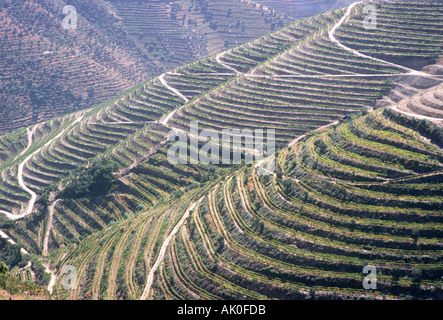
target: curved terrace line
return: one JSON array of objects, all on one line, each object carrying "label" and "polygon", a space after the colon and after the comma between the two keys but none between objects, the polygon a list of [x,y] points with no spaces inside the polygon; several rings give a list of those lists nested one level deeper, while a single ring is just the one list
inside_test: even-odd
[{"label": "curved terrace line", "polygon": [[172,239],[178,231],[190,214],[194,209],[203,199],[203,197],[199,200],[191,204],[190,205],[181,219],[177,224],[163,243],[161,248],[157,259],[155,263],[151,269],[148,275],[146,285],[140,300],[146,300],[149,295],[154,279],[154,275],[157,269],[163,261],[168,247]]},{"label": "curved terrace line", "polygon": [[23,171],[24,167],[31,158],[38,153],[44,148],[48,146],[55,140],[59,138],[69,129],[75,124],[79,122],[83,119],[84,115],[82,115],[60,133],[49,141],[43,146],[32,153],[23,161],[19,164],[17,175],[17,179],[19,184],[22,189],[31,195],[31,197],[25,210],[22,214],[16,215],[6,211],[0,210],[0,213],[2,213],[11,220],[17,220],[23,218],[32,213],[37,199],[37,194],[29,188],[26,185],[23,179]]},{"label": "curved terrace line", "polygon": [[53,217],[56,204],[61,201],[63,200],[59,199],[54,202],[51,205],[48,209],[49,213],[48,225],[47,228],[44,239],[43,246],[42,254],[43,256],[47,256],[48,254],[48,248],[49,238],[53,223]]},{"label": "curved terrace line", "polygon": [[330,29],[328,33],[329,35],[329,39],[343,49],[357,56],[379,62],[395,67],[402,69],[408,72],[409,75],[413,75],[431,78],[441,80],[431,75],[424,72],[415,70],[404,66],[400,65],[387,61],[364,54],[343,44],[338,40],[336,39],[335,34],[336,31],[349,17],[353,8],[358,5],[363,3],[361,0],[352,4],[348,7],[346,12],[344,16]]},{"label": "curved terrace line", "polygon": [[243,74],[243,73],[237,70],[231,66],[228,65],[221,61],[221,57],[225,55],[226,53],[230,51],[231,50],[227,50],[227,51],[222,52],[216,55],[215,59],[217,60],[215,61],[228,69],[234,71],[236,75]]},{"label": "curved terrace line", "polygon": [[[168,114],[162,119],[161,118],[160,123],[165,126],[166,126],[169,121],[173,116],[179,109],[183,108],[186,103],[190,100],[184,96],[181,92],[174,88],[170,86],[164,78],[164,76],[168,73],[165,73],[160,76],[159,77],[160,82],[169,90],[179,97],[185,101],[185,104],[178,108],[172,111]],[[174,73],[170,73],[168,74],[172,74]]]},{"label": "curved terrace line", "polygon": [[398,105],[396,105],[389,107],[389,108],[394,111],[410,117],[414,117],[418,119],[421,119],[433,121],[443,121],[443,118],[439,118],[431,117],[426,116],[407,112],[398,108]]}]

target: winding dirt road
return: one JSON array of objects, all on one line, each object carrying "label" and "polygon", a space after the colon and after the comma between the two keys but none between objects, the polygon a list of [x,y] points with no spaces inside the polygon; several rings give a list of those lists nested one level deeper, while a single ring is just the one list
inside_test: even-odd
[{"label": "winding dirt road", "polygon": [[230,66],[226,64],[221,61],[221,57],[225,55],[226,53],[230,51],[230,50],[222,52],[218,54],[217,54],[215,58],[217,63],[221,64],[222,65],[228,69],[234,71],[236,75],[242,74],[241,72]]},{"label": "winding dirt road", "polygon": [[398,108],[398,105],[395,105],[390,107],[390,109],[394,111],[410,117],[414,117],[418,119],[423,119],[435,122],[443,122],[443,118],[438,118],[430,117],[413,113],[410,113],[402,110]]},{"label": "winding dirt road", "polygon": [[165,254],[170,242],[175,235],[188,217],[192,211],[203,199],[203,196],[201,199],[194,203],[190,205],[181,219],[174,228],[169,235],[165,240],[161,248],[157,259],[150,271],[147,278],[147,282],[140,300],[146,300],[149,295],[153,282],[155,273],[157,269],[164,260]]},{"label": "winding dirt road", "polygon": [[[24,168],[28,161],[43,149],[50,145],[53,141],[59,138],[69,129],[74,125],[79,122],[83,119],[84,115],[79,116],[73,123],[66,128],[60,133],[49,141],[43,146],[32,153],[23,161],[19,165],[17,175],[17,179],[19,184],[22,189],[31,195],[31,199],[30,199],[26,208],[23,213],[16,215],[9,212],[3,211],[1,209],[0,213],[2,213],[11,220],[17,220],[23,218],[32,213],[37,198],[37,194],[33,191],[27,187],[23,179],[23,172]],[[31,143],[32,143],[32,138],[30,139]]]},{"label": "winding dirt road", "polygon": [[165,74],[174,74],[176,73],[172,73],[168,72],[169,73],[165,73],[160,76],[159,77],[160,82],[169,90],[185,101],[185,104],[180,107],[179,108],[174,110],[167,115],[162,119],[161,118],[160,122],[162,125],[167,126],[167,124],[177,111],[184,107],[187,102],[189,102],[189,99],[184,96],[181,92],[174,88],[170,86],[164,78]]},{"label": "winding dirt road", "polygon": [[348,6],[347,10],[344,16],[335,24],[333,28],[328,32],[330,40],[346,51],[350,52],[357,56],[379,62],[398,68],[402,69],[408,72],[409,75],[413,75],[431,78],[441,81],[441,79],[436,78],[431,75],[424,72],[415,70],[407,67],[390,62],[380,59],[366,55],[356,50],[346,46],[336,39],[335,34],[336,31],[350,15],[354,7],[362,3],[362,1],[358,1]]},{"label": "winding dirt road", "polygon": [[48,209],[49,213],[48,224],[45,235],[44,240],[42,253],[45,258],[48,254],[48,244],[49,240],[50,232],[52,228],[53,222],[53,217],[56,204],[61,201],[63,200],[59,199],[54,202],[51,205]]},{"label": "winding dirt road", "polygon": [[165,73],[160,76],[159,77],[160,82],[171,91],[181,98],[186,102],[190,101],[189,100],[189,99],[184,96],[181,92],[174,88],[168,85],[168,84],[164,78],[165,75],[169,73]]},{"label": "winding dirt road", "polygon": [[33,141],[33,136],[35,133],[35,132],[39,125],[37,124],[30,130],[28,126],[27,131],[27,140],[28,138],[27,146],[19,155],[18,157],[22,156],[24,154],[29,150],[32,145]]},{"label": "winding dirt road", "polygon": [[48,263],[42,265],[45,267],[45,272],[49,273],[51,276],[51,278],[49,283],[47,289],[50,294],[52,294],[54,285],[55,285],[56,279],[56,277],[53,271],[50,270],[49,265]]}]

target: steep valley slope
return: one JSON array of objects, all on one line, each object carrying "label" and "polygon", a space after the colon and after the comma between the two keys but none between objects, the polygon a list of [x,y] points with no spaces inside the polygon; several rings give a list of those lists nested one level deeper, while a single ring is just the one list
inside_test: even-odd
[{"label": "steep valley slope", "polygon": [[[155,0],[133,1],[75,0],[67,2],[60,0],[28,0],[24,1],[2,0],[0,4],[0,135],[46,120],[89,107],[108,100],[141,82],[188,62],[252,40],[288,23],[291,19],[275,11],[260,9],[258,5],[237,0],[221,5],[219,1],[159,1]],[[74,6],[77,19],[76,29],[65,29],[64,23],[71,27],[73,12],[62,13],[66,5]]]},{"label": "steep valley slope", "polygon": [[[375,1],[379,15],[377,30],[361,28],[364,4],[358,3],[301,20],[247,43],[184,65],[138,85],[108,102],[95,107],[55,118],[0,137],[0,151],[2,232],[29,252],[40,256],[53,274],[51,289],[55,298],[86,299],[271,299],[370,299],[441,298],[442,256],[442,119],[443,77],[436,70],[442,54],[443,3],[436,1]],[[172,165],[167,158],[169,132],[174,129],[187,131],[192,120],[197,120],[202,129],[275,129],[278,149],[275,156],[276,168],[272,175],[259,176],[267,161],[245,166]],[[62,189],[71,182],[79,167],[90,166],[100,159],[112,159],[117,165],[112,192],[95,197],[62,198]],[[362,286],[362,269],[369,264],[379,270],[377,290],[367,291]],[[78,282],[75,290],[64,290],[62,272],[68,265],[77,268]],[[420,64],[410,64],[415,56]]]}]

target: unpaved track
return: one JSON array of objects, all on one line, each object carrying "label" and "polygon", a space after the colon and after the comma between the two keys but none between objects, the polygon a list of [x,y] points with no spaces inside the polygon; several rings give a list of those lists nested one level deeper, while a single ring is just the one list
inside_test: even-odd
[{"label": "unpaved track", "polygon": [[50,294],[52,294],[54,285],[55,285],[56,279],[56,277],[53,271],[51,271],[49,267],[49,263],[44,263],[43,265],[45,268],[45,272],[49,273],[51,276],[50,282],[49,283],[47,289]]},{"label": "unpaved track", "polygon": [[60,137],[69,129],[75,124],[79,122],[83,119],[84,115],[82,115],[60,133],[55,137],[49,141],[43,146],[35,151],[31,154],[23,161],[20,164],[18,168],[17,178],[19,184],[22,189],[31,195],[31,198],[28,203],[27,207],[23,213],[18,215],[13,214],[5,211],[0,211],[0,213],[6,214],[4,215],[11,220],[17,220],[23,218],[32,213],[37,198],[37,194],[26,186],[23,179],[23,169],[26,164],[34,155],[38,153],[44,148],[50,145],[52,142]]},{"label": "unpaved track", "polygon": [[230,66],[226,64],[221,61],[221,57],[225,55],[226,53],[230,51],[230,50],[222,52],[218,54],[217,54],[215,58],[217,63],[221,64],[222,65],[228,69],[234,71],[236,75],[242,74],[241,72]]},{"label": "unpaved track", "polygon": [[160,250],[159,255],[155,263],[148,274],[147,281],[145,288],[140,300],[146,300],[149,295],[153,282],[155,273],[157,269],[163,261],[168,247],[170,242],[175,235],[183,224],[192,211],[203,199],[203,197],[199,200],[191,204],[190,205],[181,219],[174,228],[169,235],[165,240]]},{"label": "unpaved track", "polygon": [[[179,108],[172,111],[161,120],[159,121],[162,125],[166,126],[169,121],[178,110],[184,107],[187,102],[189,102],[189,99],[184,96],[181,92],[174,88],[170,86],[164,78],[164,77],[167,73],[166,73],[165,73],[160,76],[159,77],[160,82],[169,90],[185,101],[185,104],[180,107]],[[173,73],[168,73],[169,74],[175,74]]]},{"label": "unpaved track", "polygon": [[53,217],[56,204],[61,201],[63,200],[59,199],[54,202],[51,205],[48,209],[49,213],[48,223],[44,239],[42,254],[45,258],[48,254],[48,246],[49,238],[53,223]]},{"label": "unpaved track", "polygon": [[383,63],[394,67],[402,69],[408,72],[409,75],[413,75],[426,77],[435,79],[440,81],[442,80],[434,77],[434,76],[421,71],[419,71],[400,65],[380,59],[366,55],[354,49],[348,47],[343,44],[335,38],[335,33],[338,28],[342,25],[345,20],[347,20],[351,13],[353,8],[358,5],[363,3],[359,1],[352,4],[348,7],[346,12],[344,16],[339,20],[329,32],[328,31],[330,40],[339,46],[343,49],[356,55],[360,57]]},{"label": "unpaved track", "polygon": [[31,146],[33,142],[33,136],[35,132],[39,125],[37,124],[30,130],[28,126],[27,131],[27,137],[28,141],[27,146],[19,155],[18,157],[22,156],[24,154],[28,151]]},{"label": "unpaved track", "polygon": [[435,122],[443,122],[443,118],[438,118],[430,117],[413,113],[410,113],[402,110],[398,108],[398,105],[393,105],[395,106],[391,106],[390,109],[397,112],[410,117],[414,117],[418,119],[423,119]]},{"label": "unpaved track", "polygon": [[160,82],[167,88],[181,98],[186,102],[190,101],[189,100],[189,99],[184,96],[181,92],[174,88],[168,85],[168,84],[164,78],[164,76],[168,73],[165,73],[160,76],[159,77]]},{"label": "unpaved track", "polygon": [[[171,112],[167,115],[166,114],[165,118],[160,121],[161,124],[165,126],[167,126],[167,125],[169,121],[175,114],[178,110],[179,109],[175,109],[175,110]],[[183,106],[179,108],[180,110]]]}]

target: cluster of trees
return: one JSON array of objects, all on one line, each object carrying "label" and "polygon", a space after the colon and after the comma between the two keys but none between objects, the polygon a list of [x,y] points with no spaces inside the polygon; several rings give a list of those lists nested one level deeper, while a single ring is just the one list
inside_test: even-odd
[{"label": "cluster of trees", "polygon": [[37,255],[32,255],[31,259],[33,264],[33,269],[36,278],[35,281],[36,284],[42,286],[46,286],[50,283],[51,276],[50,274],[46,272],[46,268],[45,267],[40,260]]},{"label": "cluster of trees", "polygon": [[10,289],[8,285],[9,283],[9,275],[8,271],[9,269],[7,265],[5,263],[1,262],[0,263],[0,288],[9,290]]},{"label": "cluster of trees", "polygon": [[15,244],[13,245],[7,242],[8,241],[0,237],[0,263],[4,263],[7,266],[12,269],[16,266],[22,267],[26,266],[28,260],[30,256],[21,254],[20,250],[22,246],[19,244]]},{"label": "cluster of trees", "polygon": [[26,266],[31,259],[32,261],[32,269],[35,275],[35,284],[42,286],[47,286],[50,280],[51,276],[45,271],[46,269],[42,263],[36,255],[22,255],[20,251],[22,245],[16,244],[12,245],[8,243],[5,239],[0,239],[0,287],[5,288],[11,291],[15,289],[13,285],[7,286],[9,279],[9,275],[8,271],[16,267],[22,268]]},{"label": "cluster of trees", "polygon": [[71,174],[68,182],[65,188],[60,195],[63,198],[71,199],[97,196],[106,194],[114,187],[117,179],[114,174],[118,167],[117,163],[107,158],[103,158],[94,161],[89,167],[79,167]]}]

